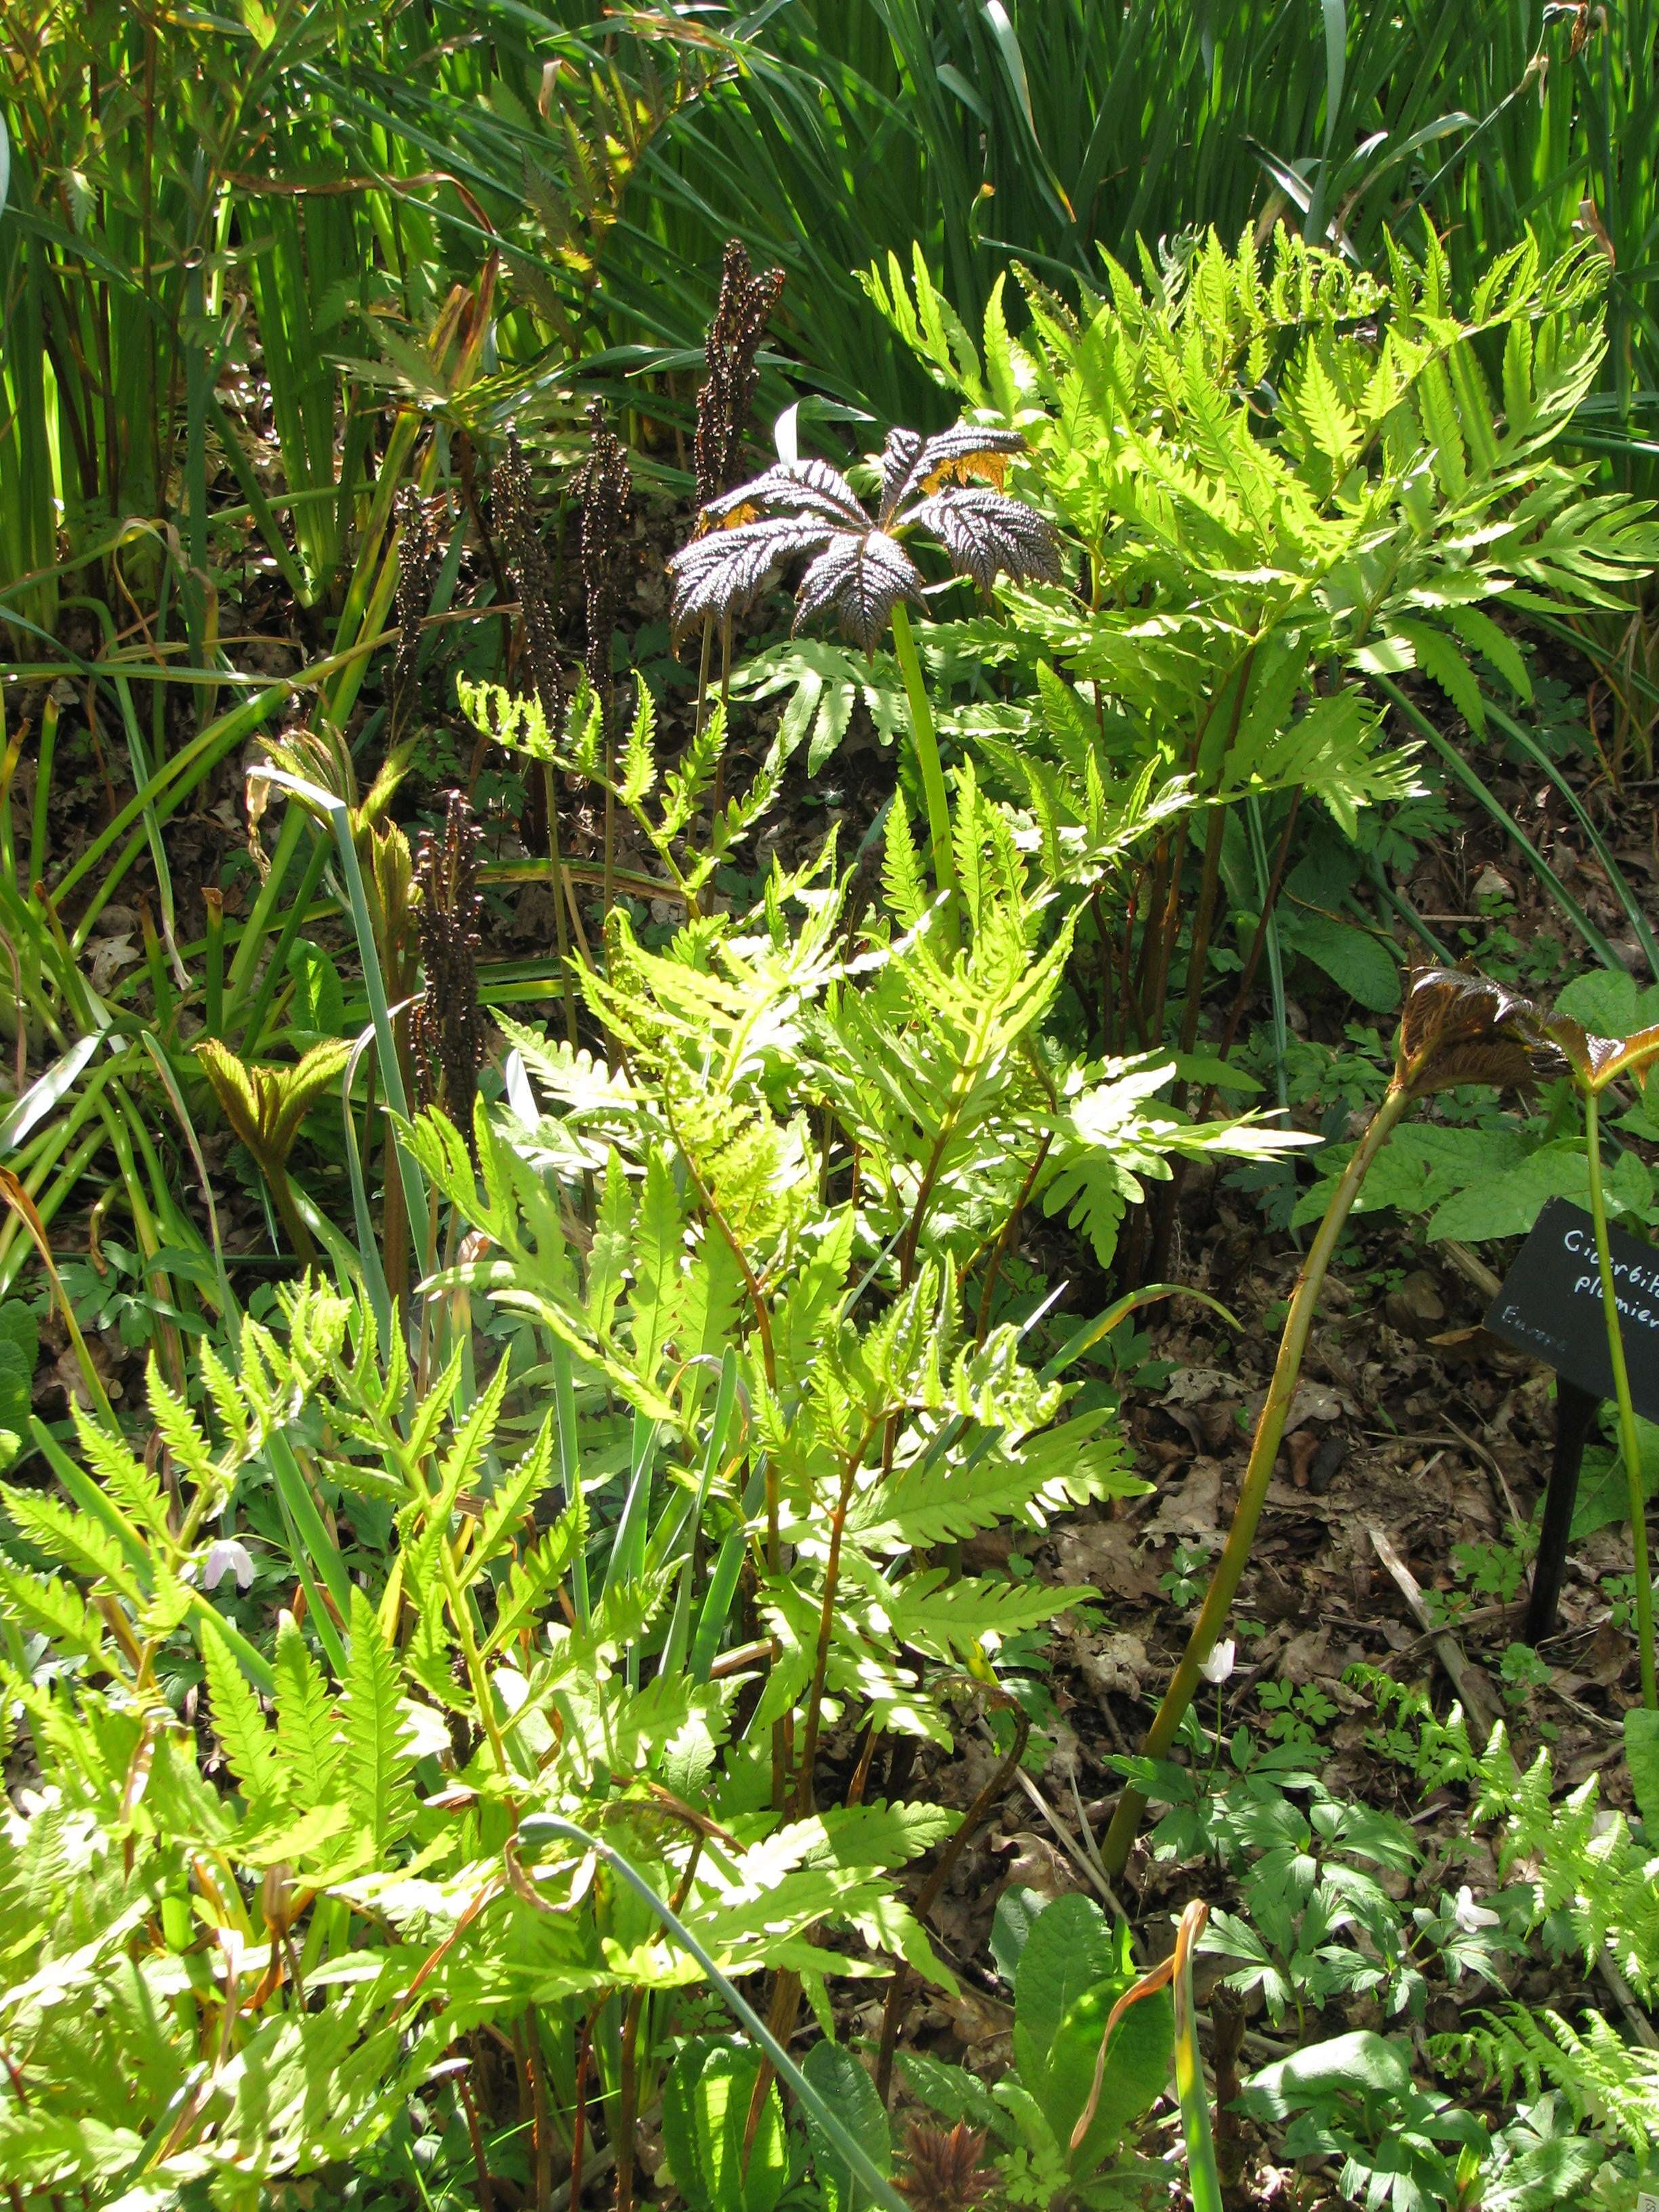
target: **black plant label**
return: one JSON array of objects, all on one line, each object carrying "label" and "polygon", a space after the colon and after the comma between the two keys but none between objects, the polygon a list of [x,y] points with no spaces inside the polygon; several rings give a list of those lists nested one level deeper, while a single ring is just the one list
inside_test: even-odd
[{"label": "black plant label", "polygon": [[[1593,1221],[1588,1212],[1558,1197],[1546,1204],[1491,1306],[1485,1325],[1505,1341],[1546,1363],[1587,1392],[1607,1400],[1615,1395],[1606,1327],[1601,1269]],[[1609,1248],[1632,1403],[1645,1418],[1659,1423],[1659,1250],[1610,1225]]]}]

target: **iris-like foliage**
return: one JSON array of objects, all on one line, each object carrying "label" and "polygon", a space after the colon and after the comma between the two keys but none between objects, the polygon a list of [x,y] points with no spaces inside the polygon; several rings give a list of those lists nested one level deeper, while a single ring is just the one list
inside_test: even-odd
[{"label": "iris-like foliage", "polygon": [[988,591],[999,574],[1018,581],[1059,581],[1059,552],[1052,527],[1036,510],[1002,490],[1009,459],[1024,448],[1018,432],[962,423],[929,440],[902,428],[890,433],[882,458],[880,499],[874,520],[842,474],[819,459],[784,461],[703,509],[707,532],[681,550],[672,562],[673,629],[678,640],[710,617],[723,624],[751,605],[792,560],[808,560],[797,592],[795,629],[818,616],[834,615],[843,634],[869,652],[884,633],[897,605],[920,603],[923,579],[903,540],[914,532],[927,532],[942,546],[954,570]]}]

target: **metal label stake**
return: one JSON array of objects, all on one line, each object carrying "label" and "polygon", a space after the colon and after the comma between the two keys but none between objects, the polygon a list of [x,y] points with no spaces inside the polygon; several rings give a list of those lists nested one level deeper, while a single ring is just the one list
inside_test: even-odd
[{"label": "metal label stake", "polygon": [[[1485,1320],[1488,1331],[1556,1370],[1558,1382],[1554,1445],[1523,1636],[1531,1646],[1554,1632],[1583,1459],[1599,1405],[1614,1395],[1594,1224],[1589,1213],[1564,1199],[1548,1201],[1505,1277]],[[1659,1422],[1659,1249],[1611,1227],[1608,1242],[1632,1401],[1645,1419]]]},{"label": "metal label stake", "polygon": [[1601,1399],[1561,1375],[1558,1376],[1553,1451],[1522,1642],[1534,1647],[1555,1632],[1567,1552],[1585,1447]]}]

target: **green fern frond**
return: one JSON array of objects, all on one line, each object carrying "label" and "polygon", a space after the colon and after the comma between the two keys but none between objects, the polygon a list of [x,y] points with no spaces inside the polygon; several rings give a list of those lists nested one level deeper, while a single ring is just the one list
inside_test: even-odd
[{"label": "green fern frond", "polygon": [[383,1854],[408,1826],[414,1814],[404,1750],[398,1672],[368,1595],[354,1584],[351,1594],[349,1662],[344,1683],[342,1778],[348,1805],[357,1825],[373,1838],[376,1851]]},{"label": "green fern frond", "polygon": [[276,1744],[283,1789],[290,1800],[307,1806],[324,1802],[330,1797],[343,1752],[340,1723],[323,1676],[293,1618],[285,1614],[278,1628],[274,1657]]}]

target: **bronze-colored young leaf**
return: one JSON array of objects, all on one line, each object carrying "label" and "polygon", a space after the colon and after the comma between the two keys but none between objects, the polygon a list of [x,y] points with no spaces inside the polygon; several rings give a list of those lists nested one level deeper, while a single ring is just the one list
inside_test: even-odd
[{"label": "bronze-colored young leaf", "polygon": [[872,651],[901,603],[917,600],[923,580],[902,541],[912,532],[924,532],[941,545],[954,570],[988,591],[999,574],[1020,581],[1060,580],[1058,543],[1046,518],[1000,489],[1008,463],[1024,444],[1015,431],[961,424],[929,440],[905,428],[890,432],[882,457],[880,509],[873,520],[843,475],[820,459],[783,461],[703,508],[698,535],[671,561],[672,627],[677,641],[710,618],[723,623],[749,606],[788,561],[810,559],[798,592],[795,628],[823,613],[834,614],[843,634]]},{"label": "bronze-colored young leaf", "polygon": [[1544,1030],[1568,1064],[1580,1089],[1601,1091],[1620,1077],[1640,1073],[1659,1058],[1659,1025],[1654,1025],[1618,1040],[1590,1033],[1574,1018],[1553,1012],[1544,1020]]},{"label": "bronze-colored young leaf", "polygon": [[794,630],[821,613],[835,612],[842,633],[868,652],[872,651],[890,623],[895,605],[902,600],[919,604],[922,579],[913,562],[897,541],[878,529],[856,534],[837,533],[814,559],[803,576],[798,595]]},{"label": "bronze-colored young leaf", "polygon": [[1418,971],[1412,981],[1401,1021],[1396,1079],[1415,1097],[1468,1084],[1525,1090],[1548,1073],[1559,1057],[1546,1032],[1540,1012],[1532,1001],[1488,978],[1459,969],[1437,968]]},{"label": "bronze-colored young leaf", "polygon": [[910,432],[896,431],[890,434],[884,454],[882,519],[888,521],[905,501],[933,493],[948,485],[963,486],[980,482],[1001,491],[1010,459],[1024,449],[1024,441],[1017,431],[961,423],[924,441]]},{"label": "bronze-colored young leaf", "polygon": [[913,2120],[908,2124],[904,2149],[908,2170],[897,2183],[898,2190],[916,2212],[969,2212],[989,2194],[996,2178],[994,2171],[979,2164],[986,2142],[985,2132],[960,2121],[948,2130]]},{"label": "bronze-colored young leaf", "polygon": [[769,509],[814,517],[838,526],[860,531],[869,528],[868,518],[854,490],[842,474],[823,460],[809,456],[806,459],[778,463],[727,495],[709,503],[704,512],[710,524],[730,528]]},{"label": "bronze-colored young leaf", "polygon": [[248,1065],[216,1039],[198,1043],[196,1054],[230,1126],[254,1160],[266,1182],[287,1234],[301,1259],[308,1261],[315,1251],[311,1233],[298,1207],[287,1174],[287,1161],[307,1112],[340,1074],[351,1048],[345,1039],[325,1039],[291,1066]]},{"label": "bronze-colored young leaf", "polygon": [[396,823],[376,823],[368,832],[365,874],[373,933],[387,999],[394,1002],[406,997],[413,988],[416,933],[414,921],[415,889],[412,859],[407,836]]},{"label": "bronze-colored young leaf", "polygon": [[968,576],[988,593],[999,573],[1016,580],[1059,581],[1060,570],[1056,543],[1046,520],[1026,503],[981,486],[933,494],[907,512],[906,521],[932,532],[944,546],[957,572]]},{"label": "bronze-colored young leaf", "polygon": [[668,565],[672,586],[671,622],[676,644],[710,618],[722,626],[750,607],[790,560],[819,552],[830,538],[830,526],[815,519],[793,514],[744,520],[729,528],[714,530],[684,545]]}]

